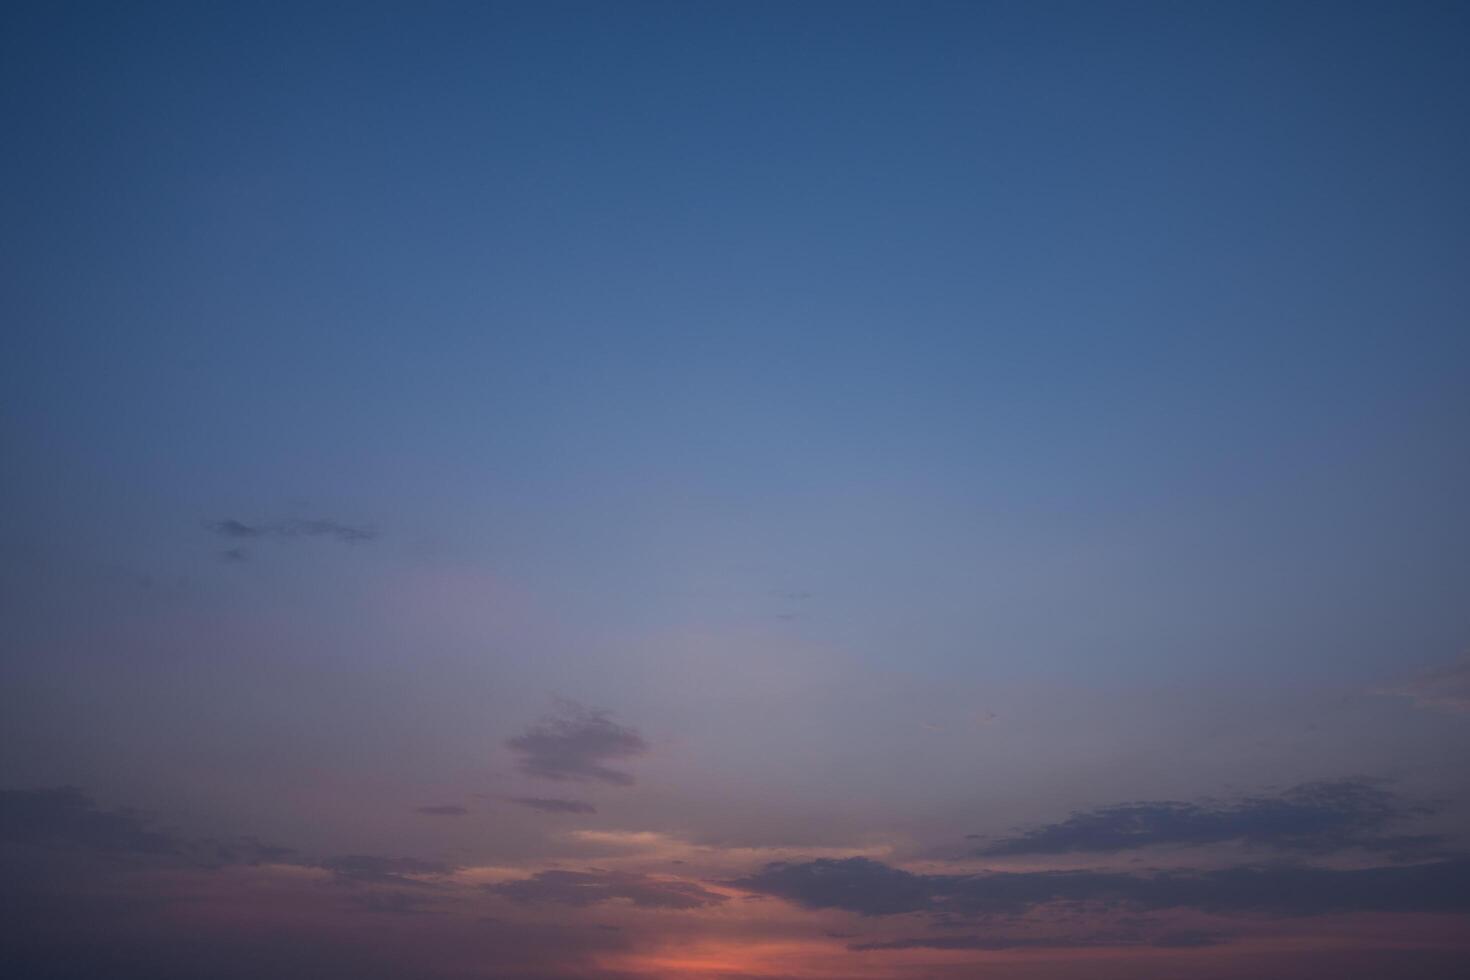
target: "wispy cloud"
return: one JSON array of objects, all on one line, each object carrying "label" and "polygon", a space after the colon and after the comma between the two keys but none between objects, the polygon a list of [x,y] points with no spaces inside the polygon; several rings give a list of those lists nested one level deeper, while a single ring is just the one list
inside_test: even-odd
[{"label": "wispy cloud", "polygon": [[370,526],[348,524],[328,519],[293,519],[252,524],[248,524],[235,519],[221,519],[204,522],[206,529],[224,538],[241,541],[246,540],[272,539],[285,540],[303,538],[325,538],[347,543],[357,543],[375,540],[379,535],[379,530]]},{"label": "wispy cloud", "polygon": [[423,915],[434,911],[432,904],[421,894],[413,894],[401,891],[368,891],[357,897],[355,904],[365,911],[376,913],[399,915]]},{"label": "wispy cloud", "polygon": [[453,817],[468,815],[469,811],[466,807],[456,804],[444,804],[442,805],[429,805],[417,807],[415,812],[424,815],[430,816]]},{"label": "wispy cloud", "polygon": [[1466,652],[1455,661],[1440,667],[1418,673],[1400,685],[1380,689],[1377,693],[1408,698],[1421,707],[1454,711],[1470,711],[1470,652]]},{"label": "wispy cloud", "polygon": [[554,798],[528,797],[517,797],[510,800],[520,806],[548,813],[573,814],[596,814],[596,807],[592,804],[587,802]]},{"label": "wispy cloud", "polygon": [[526,732],[507,741],[507,746],[519,756],[518,769],[526,775],[558,781],[573,780],[594,780],[619,785],[630,785],[635,781],[631,774],[604,765],[608,761],[633,758],[644,754],[649,746],[637,730],[611,722],[608,712],[591,710],[570,701],[562,701],[557,712],[532,725]]},{"label": "wispy cloud", "polygon": [[322,860],[318,866],[333,873],[340,881],[419,886],[425,885],[424,878],[446,875],[453,869],[443,863],[407,857],[393,857],[358,854],[331,857]]},{"label": "wispy cloud", "polygon": [[616,899],[626,900],[641,908],[688,910],[718,904],[728,900],[725,896],[690,881],[619,871],[594,870],[580,872],[557,870],[544,871],[528,878],[484,886],[487,890],[516,902],[557,904],[578,907],[584,907]]}]

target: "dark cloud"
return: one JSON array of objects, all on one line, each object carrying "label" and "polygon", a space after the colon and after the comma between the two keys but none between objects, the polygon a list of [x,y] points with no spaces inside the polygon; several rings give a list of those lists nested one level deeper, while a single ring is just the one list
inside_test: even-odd
[{"label": "dark cloud", "polygon": [[685,910],[715,905],[726,901],[726,897],[689,881],[659,878],[630,872],[591,870],[583,872],[553,870],[539,873],[529,878],[485,886],[486,890],[520,903],[548,903],[584,907],[617,899],[626,900],[641,908]]},{"label": "dark cloud", "polygon": [[506,980],[647,980],[602,968],[599,961],[607,952],[628,950],[631,942],[624,934],[572,925],[496,921],[475,913],[485,904],[430,892],[366,886],[347,893],[316,887],[302,879],[279,879],[268,894],[250,879],[197,871],[165,876],[127,874],[77,881],[50,878],[30,888],[0,864],[0,974],[7,980],[317,980],[465,980],[467,963],[479,965],[470,974]]},{"label": "dark cloud", "polygon": [[1346,870],[1298,866],[1241,867],[1221,870],[1138,873],[1091,871],[996,872],[968,875],[915,874],[864,858],[769,864],[757,874],[731,882],[734,887],[782,898],[811,909],[833,908],[873,916],[921,912],[962,916],[1020,913],[1053,902],[1087,902],[1146,910],[1185,908],[1224,913],[1248,911],[1286,915],[1308,915],[1335,912],[1458,912],[1470,910],[1470,859],[1445,860],[1427,864]]},{"label": "dark cloud", "polygon": [[426,883],[413,876],[436,875],[446,874],[452,869],[443,863],[404,857],[390,857],[361,854],[337,856],[322,860],[318,866],[334,873],[340,881],[392,884],[403,886],[421,887]]},{"label": "dark cloud", "polygon": [[294,519],[250,525],[234,519],[224,519],[205,522],[206,529],[222,537],[235,540],[246,540],[270,538],[283,540],[307,537],[322,537],[348,543],[356,543],[374,540],[379,536],[379,532],[370,526],[350,525],[327,519]]},{"label": "dark cloud", "polygon": [[253,837],[244,837],[226,842],[204,839],[191,842],[191,851],[211,859],[206,862],[214,865],[255,865],[276,863],[283,864],[300,863],[298,852],[292,848],[264,843]]},{"label": "dark cloud", "polygon": [[821,859],[803,863],[780,862],[769,864],[756,875],[730,882],[736,887],[749,891],[781,897],[810,908],[834,908],[875,916],[927,911],[935,908],[935,876],[918,875],[865,858]]},{"label": "dark cloud", "polygon": [[596,807],[592,804],[587,802],[554,798],[526,797],[517,797],[510,799],[513,803],[539,811],[551,813],[574,814],[596,814]]},{"label": "dark cloud", "polygon": [[923,949],[995,951],[1025,948],[1074,948],[1106,944],[1082,940],[1076,940],[1064,938],[988,936],[968,935],[947,935],[943,936],[909,937],[884,941],[849,944],[846,949],[857,952]]},{"label": "dark cloud", "polygon": [[1228,842],[1241,842],[1299,852],[1321,854],[1353,848],[1410,855],[1443,847],[1439,838],[1383,835],[1388,826],[1429,811],[1406,803],[1393,793],[1361,781],[1344,780],[1302,784],[1276,796],[1261,796],[1226,802],[1209,801],[1194,803],[1170,801],[1130,803],[1077,812],[1059,823],[1042,826],[978,849],[976,855],[997,856],[1090,852],[1105,853],[1156,845],[1199,845]]},{"label": "dark cloud", "polygon": [[264,526],[253,526],[231,519],[206,522],[205,526],[209,530],[224,537],[242,539],[249,539],[263,536],[268,533]]},{"label": "dark cloud", "polygon": [[102,809],[83,791],[70,787],[0,791],[0,843],[36,854],[44,852],[84,855],[127,861],[132,865],[209,868],[295,862],[295,850],[267,843],[250,836],[226,840],[191,837],[151,826],[143,816],[129,809]]},{"label": "dark cloud", "polygon": [[1200,948],[1228,943],[1231,939],[1225,935],[1198,931],[1182,931],[1163,934],[1151,939],[1131,933],[1107,933],[1077,937],[1055,936],[979,935],[973,934],[908,937],[892,940],[851,944],[846,948],[858,952],[921,949],[995,951],[1018,949],[1071,949],[1124,946],[1151,946],[1159,948]]},{"label": "dark cloud", "polygon": [[16,844],[69,847],[116,854],[182,855],[186,843],[183,839],[166,832],[148,828],[140,816],[129,810],[102,810],[85,794],[72,786],[46,789],[0,791],[0,841]]},{"label": "dark cloud", "polygon": [[647,743],[636,730],[613,723],[606,712],[593,711],[571,702],[561,702],[558,713],[546,717],[521,735],[508,740],[506,744],[519,755],[518,768],[527,775],[554,780],[597,780],[618,785],[628,785],[635,782],[631,774],[604,766],[605,761],[636,757],[647,752]]},{"label": "dark cloud", "polygon": [[847,946],[848,950],[859,952],[922,949],[996,951],[1032,948],[1067,949],[1125,944],[1117,940],[1082,938],[1026,936],[943,935],[945,936],[909,937],[885,941],[851,944]]},{"label": "dark cloud", "polygon": [[[0,790],[0,974],[7,980],[256,980],[385,980],[400,977],[446,980],[465,977],[465,963],[488,964],[496,980],[635,980],[630,975],[605,969],[601,960],[608,951],[627,950],[631,941],[621,933],[564,923],[495,922],[478,913],[487,902],[433,877],[450,869],[439,863],[408,858],[347,855],[317,862],[247,837],[222,842],[158,829],[135,811],[102,808],[79,789]],[[318,876],[248,869],[242,865],[265,861],[331,870],[346,888],[322,887]]]},{"label": "dark cloud", "polygon": [[318,861],[302,857],[294,849],[266,843],[250,836],[226,840],[188,836],[151,827],[143,817],[128,809],[104,810],[78,788],[60,788],[0,791],[0,844],[28,853],[60,855],[72,854],[130,859],[130,866],[208,869],[276,863],[320,868],[333,872],[339,880],[420,886],[425,883],[414,876],[444,875],[453,869],[443,863],[412,858],[354,854],[331,857]]},{"label": "dark cloud", "polygon": [[455,804],[445,804],[443,805],[427,805],[416,808],[416,813],[432,816],[464,816],[470,812],[466,807]]}]

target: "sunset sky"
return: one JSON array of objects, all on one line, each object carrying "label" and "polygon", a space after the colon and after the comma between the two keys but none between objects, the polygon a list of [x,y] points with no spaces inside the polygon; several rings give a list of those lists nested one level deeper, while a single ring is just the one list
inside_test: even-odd
[{"label": "sunset sky", "polygon": [[0,975],[17,980],[1244,980],[1450,980],[1470,973],[1470,3],[807,2],[306,3],[11,2],[0,14]]}]

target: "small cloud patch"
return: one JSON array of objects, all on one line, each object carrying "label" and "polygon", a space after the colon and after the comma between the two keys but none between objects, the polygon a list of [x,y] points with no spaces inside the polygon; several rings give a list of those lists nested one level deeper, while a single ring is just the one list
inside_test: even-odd
[{"label": "small cloud patch", "polygon": [[593,804],[587,802],[554,798],[528,797],[517,797],[510,799],[512,803],[531,809],[547,813],[570,814],[594,814],[598,811]]},{"label": "small cloud patch", "polygon": [[443,805],[430,805],[417,807],[416,812],[422,815],[444,817],[454,817],[467,815],[470,811],[463,806],[455,804],[445,804]]},{"label": "small cloud patch", "polygon": [[533,725],[524,733],[508,740],[506,745],[520,757],[517,764],[520,771],[529,776],[557,781],[599,781],[617,785],[631,785],[634,781],[632,774],[606,766],[607,762],[638,757],[646,753],[648,746],[638,730],[611,722],[608,712],[592,710],[570,701],[560,702],[558,711]]}]

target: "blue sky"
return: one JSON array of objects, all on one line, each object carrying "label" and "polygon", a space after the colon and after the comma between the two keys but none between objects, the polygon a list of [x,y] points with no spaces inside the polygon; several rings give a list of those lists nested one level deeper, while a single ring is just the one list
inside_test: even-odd
[{"label": "blue sky", "polygon": [[[964,842],[1131,801],[1224,807],[1225,823],[1298,786],[1387,786],[1437,836],[1464,826],[1470,571],[1469,97],[1463,4],[1136,3],[10,4],[0,30],[0,98],[10,139],[0,164],[0,438],[6,463],[0,505],[0,785],[21,794],[78,786],[97,813],[141,812],[194,840],[256,835],[312,853],[282,875],[358,876],[330,854],[399,855],[436,889],[592,866],[646,876],[676,851],[692,864],[679,885],[601,881],[632,945],[579,961],[527,959],[527,975],[702,976],[725,968],[653,952],[725,937],[730,905],[698,891],[745,882],[758,907],[829,909],[760,862],[881,859],[946,909],[970,893],[931,865]],[[1053,956],[1058,978],[1100,940],[1056,935],[1047,951],[999,954],[994,940],[942,951],[959,971],[986,957]],[[567,737],[569,776],[526,765],[516,740]],[[880,955],[838,945],[803,968],[833,976]],[[678,924],[639,925],[643,901],[692,912]],[[626,786],[587,773],[621,759],[638,778]],[[596,814],[536,809],[526,799],[595,803]],[[885,953],[895,978],[938,966]],[[779,916],[739,936],[799,935]],[[1337,789],[1322,808],[1377,806]],[[42,794],[14,806],[83,807]],[[485,900],[516,905],[529,885]]]}]

